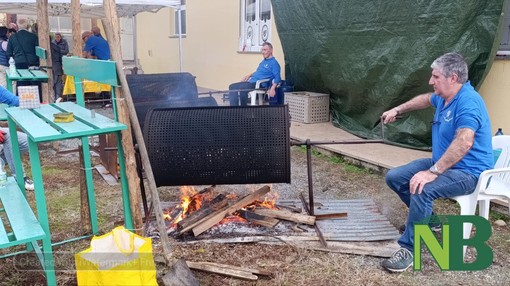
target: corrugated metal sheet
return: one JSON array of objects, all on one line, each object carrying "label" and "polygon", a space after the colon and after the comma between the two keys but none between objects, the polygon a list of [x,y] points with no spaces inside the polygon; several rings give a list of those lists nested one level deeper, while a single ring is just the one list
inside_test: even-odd
[{"label": "corrugated metal sheet", "polygon": [[[321,220],[316,222],[324,237],[328,241],[374,241],[396,239],[401,236],[398,231],[379,210],[375,203],[371,200],[315,200],[314,212],[316,215],[334,213],[340,213],[345,212],[349,216],[345,219],[335,219]],[[281,201],[277,204],[300,206],[300,201]]]}]

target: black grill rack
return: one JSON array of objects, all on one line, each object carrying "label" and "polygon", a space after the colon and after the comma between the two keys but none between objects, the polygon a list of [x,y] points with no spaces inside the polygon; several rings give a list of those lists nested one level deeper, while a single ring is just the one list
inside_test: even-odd
[{"label": "black grill rack", "polygon": [[157,186],[164,186],[226,184],[283,183],[290,183],[290,141],[288,107],[282,104],[281,106],[205,107],[183,108],[156,108],[148,111],[145,119],[144,130],[144,137]]}]

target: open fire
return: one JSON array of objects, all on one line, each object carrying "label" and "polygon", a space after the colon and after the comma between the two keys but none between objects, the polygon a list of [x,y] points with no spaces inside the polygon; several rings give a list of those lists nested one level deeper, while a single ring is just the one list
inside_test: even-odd
[{"label": "open fire", "polygon": [[288,209],[284,209],[275,204],[279,197],[277,193],[269,193],[270,187],[266,186],[244,195],[239,195],[234,193],[224,194],[219,191],[214,187],[209,187],[197,192],[193,187],[181,187],[181,200],[179,204],[173,208],[164,211],[164,216],[169,225],[169,230],[172,232],[177,231],[180,235],[192,230],[194,235],[196,236],[217,224],[221,225],[232,222],[248,222],[267,227],[274,227],[282,219],[313,225],[315,222],[315,217],[301,214],[301,208]]}]

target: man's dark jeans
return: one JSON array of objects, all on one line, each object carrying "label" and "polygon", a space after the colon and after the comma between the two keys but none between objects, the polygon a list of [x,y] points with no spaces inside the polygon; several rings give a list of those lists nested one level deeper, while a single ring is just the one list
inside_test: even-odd
[{"label": "man's dark jeans", "polygon": [[[255,89],[255,87],[256,83],[246,82],[236,82],[238,83],[234,83],[229,86],[229,96],[230,106],[247,106],[248,98],[248,92],[253,89]],[[238,90],[242,90],[243,91],[238,91]]]}]

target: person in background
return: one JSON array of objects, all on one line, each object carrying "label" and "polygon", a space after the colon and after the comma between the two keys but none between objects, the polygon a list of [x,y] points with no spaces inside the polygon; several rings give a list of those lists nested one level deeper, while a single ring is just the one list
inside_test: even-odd
[{"label": "person in background", "polygon": [[8,28],[14,30],[14,32],[17,32],[18,31],[18,27],[16,23],[12,23],[12,22],[8,24]]},{"label": "person in background", "polygon": [[[7,57],[14,57],[16,69],[27,69],[30,67],[39,67],[39,58],[37,57],[35,49],[39,44],[37,35],[28,31],[28,23],[26,19],[20,18],[18,21],[18,31],[9,37],[7,52]],[[17,81],[17,87],[22,86],[38,86],[39,97],[42,98],[41,81]]]},{"label": "person in background", "polygon": [[53,87],[54,97],[55,101],[62,97],[63,87],[63,74],[64,74],[62,66],[62,57],[68,54],[69,50],[68,44],[66,40],[62,37],[61,33],[56,32],[55,35],[55,39],[50,42],[52,62]]},{"label": "person in background", "polygon": [[31,27],[30,26],[30,31],[35,34],[37,35],[38,33],[38,25],[37,23],[33,23]]},{"label": "person in background", "polygon": [[271,43],[265,42],[262,46],[262,53],[263,59],[256,70],[256,71],[242,78],[240,82],[234,83],[229,86],[229,96],[230,106],[246,106],[248,99],[248,93],[250,89],[254,89],[258,80],[266,79],[270,79],[270,83],[271,85],[268,91],[268,95],[272,97],[276,95],[276,86],[281,82],[280,69],[280,65],[273,55],[273,47]]},{"label": "person in background", "polygon": [[4,26],[0,26],[0,84],[2,87],[6,87],[6,73],[8,69],[9,65],[8,61],[10,60],[7,56],[8,33],[8,28]]},{"label": "person in background", "polygon": [[[16,177],[15,171],[15,167],[12,147],[10,135],[8,128],[0,128],[0,159],[7,163],[12,174]],[[6,104],[10,106],[19,106],[19,98],[6,89],[2,86],[0,86],[0,103]],[[23,154],[28,154],[28,143],[26,134],[21,132],[17,132],[18,139],[20,152]],[[34,189],[33,181],[29,177],[25,176],[24,179],[25,189],[29,191],[33,191]],[[22,173],[25,173],[24,169]]]},{"label": "person in background", "polygon": [[83,57],[86,58],[96,59],[103,60],[110,60],[110,50],[108,42],[102,37],[94,36],[91,31],[86,31],[82,33],[82,38],[85,44],[83,50]]},{"label": "person in background", "polygon": [[102,35],[101,36],[101,31],[99,27],[95,26],[93,28],[92,26],[91,32],[92,32],[94,36],[103,38],[104,39]]},{"label": "person in background", "polygon": [[391,272],[400,272],[404,271],[413,264],[414,230],[414,224],[423,221],[432,215],[433,201],[437,199],[469,194],[473,192],[477,184],[479,175],[484,171],[493,167],[494,161],[492,146],[491,126],[488,113],[482,98],[468,80],[468,66],[463,57],[457,53],[448,53],[436,59],[431,65],[432,73],[429,84],[433,86],[433,92],[421,94],[406,102],[383,113],[382,118],[384,124],[394,122],[398,115],[408,112],[427,108],[431,106],[436,109],[432,123],[432,158],[419,159],[402,166],[389,170],[386,176],[386,181],[389,187],[395,192],[406,205],[409,210],[404,232],[398,242],[401,247],[390,258],[383,261],[381,266]]},{"label": "person in background", "polygon": [[13,57],[15,61],[16,69],[27,69],[31,66],[39,66],[39,59],[36,54],[35,47],[39,45],[38,39],[37,35],[28,31],[28,23],[26,19],[19,18],[18,22],[19,30],[14,34],[11,35],[8,42],[7,55],[9,57]]},{"label": "person in background", "polygon": [[[82,38],[85,44],[83,50],[83,57],[88,58],[103,60],[110,60],[110,50],[108,42],[99,34],[99,36],[95,36],[92,32],[86,31],[82,34]],[[110,101],[111,97],[110,92],[101,92],[101,97],[105,103],[104,102],[103,107],[110,107],[111,103]],[[96,26],[97,29],[92,29],[96,31],[100,31]]]},{"label": "person in background", "polygon": [[17,30],[9,28],[7,34],[7,38],[11,38],[9,37],[17,32]]},{"label": "person in background", "polygon": [[67,55],[69,52],[69,46],[67,40],[63,38],[62,34],[60,32],[56,32],[54,38],[53,42],[59,46],[62,56]]}]

